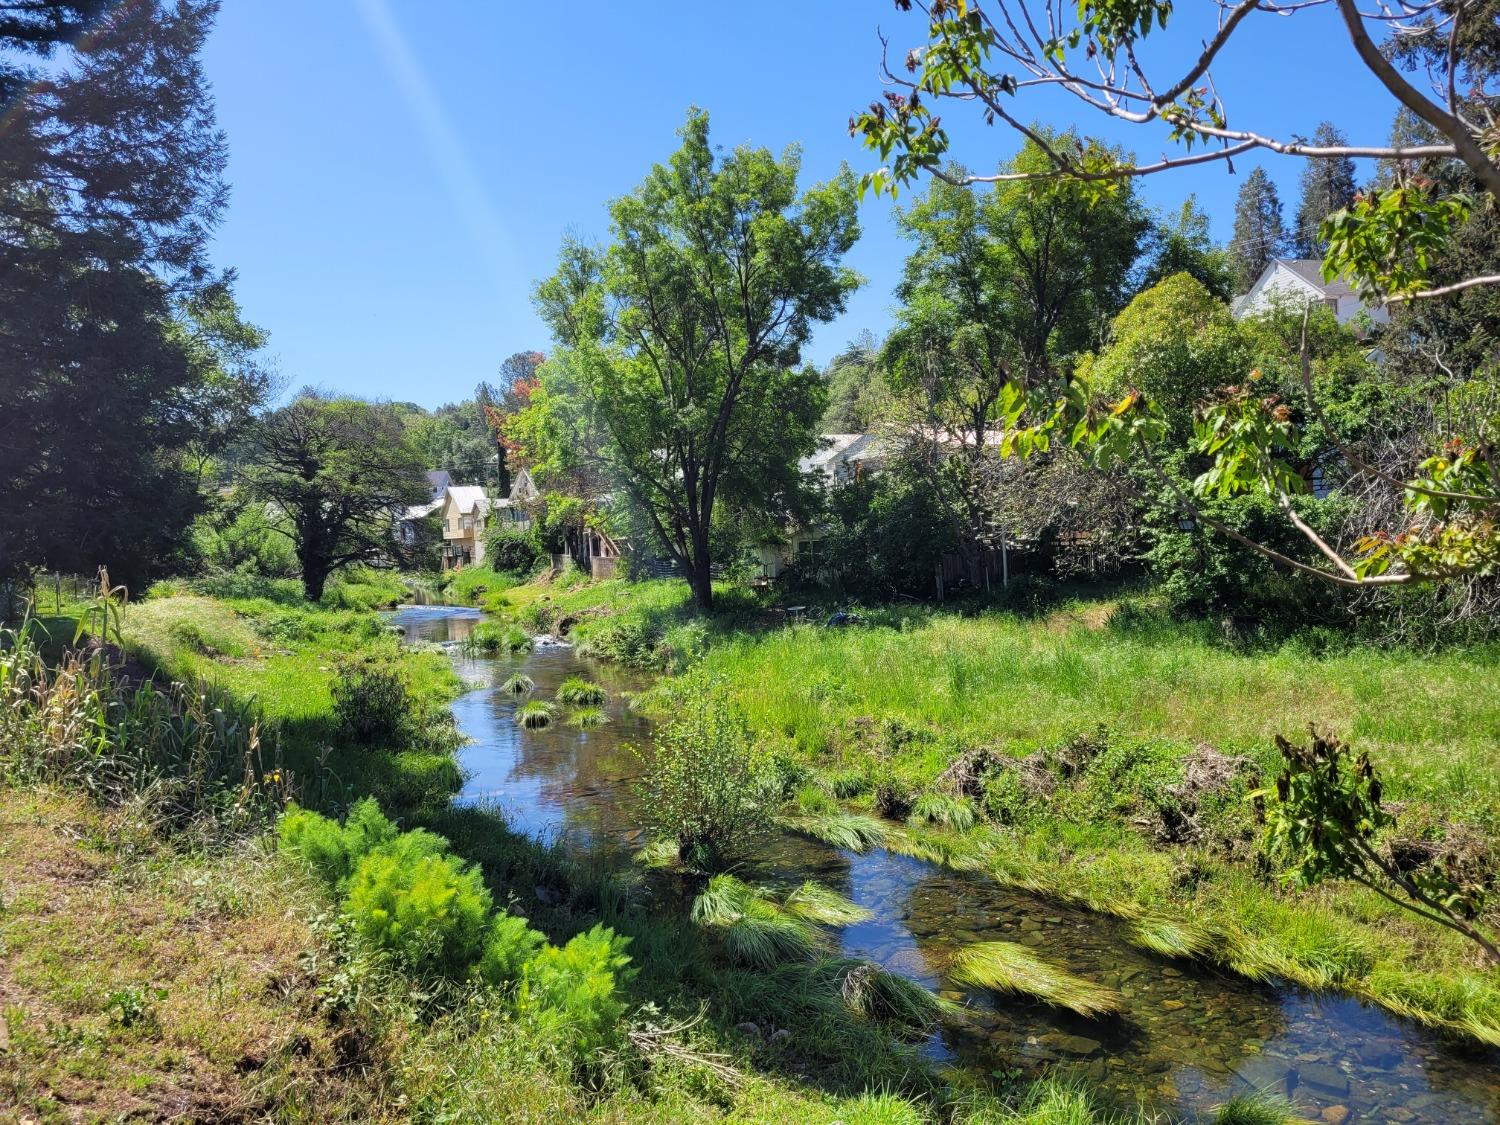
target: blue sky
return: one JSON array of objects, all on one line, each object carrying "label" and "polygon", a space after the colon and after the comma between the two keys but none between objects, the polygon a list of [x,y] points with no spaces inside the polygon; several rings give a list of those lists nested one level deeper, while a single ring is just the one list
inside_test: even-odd
[{"label": "blue sky", "polygon": [[[884,26],[897,50],[920,42],[922,25],[886,0],[767,0],[755,5],[462,0],[227,0],[204,58],[230,144],[231,203],[216,240],[216,259],[239,270],[238,294],[246,315],[271,333],[267,354],[291,387],[306,384],[432,406],[466,397],[513,351],[550,346],[528,297],[534,282],[551,271],[563,233],[607,234],[606,201],[632,189],[653,163],[669,155],[688,105],[709,109],[716,142],[802,147],[806,182],[833,175],[842,161],[863,173],[875,163],[847,134],[847,117],[879,94],[877,26]],[[1290,20],[1256,17],[1215,73],[1235,124],[1277,134],[1308,133],[1328,116],[1360,142],[1385,142],[1393,105],[1356,61],[1331,12],[1311,11]],[[847,260],[868,280],[839,321],[819,327],[807,358],[822,363],[862,329],[883,333],[906,246],[892,228],[889,201],[867,199],[860,210],[864,236]],[[1289,216],[1295,205],[1300,162],[1268,155],[1236,165],[1149,178],[1141,186],[1149,203],[1173,210],[1192,191],[1213,218],[1216,238],[1228,239],[1237,187],[1254,163],[1263,162],[1281,189]],[[1024,116],[1083,128],[1150,157],[1164,150],[1164,137],[1092,116],[1066,96],[1027,97]],[[1016,138],[1005,128],[986,129],[958,106],[944,111],[958,156],[977,169],[1015,150]]]}]

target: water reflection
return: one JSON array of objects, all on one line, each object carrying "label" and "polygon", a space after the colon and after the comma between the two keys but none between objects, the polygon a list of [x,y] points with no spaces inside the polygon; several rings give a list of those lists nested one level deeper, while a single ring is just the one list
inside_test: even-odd
[{"label": "water reflection", "polygon": [[[936,988],[950,989],[942,970],[954,950],[973,941],[1004,940],[1022,943],[1072,972],[1118,989],[1127,1001],[1124,1015],[1101,1022],[1011,998],[951,990],[970,1006],[970,1019],[933,1037],[928,1052],[980,1071],[1079,1072],[1127,1104],[1139,1101],[1201,1112],[1250,1087],[1286,1093],[1310,1119],[1474,1125],[1500,1120],[1500,1053],[1457,1045],[1353,999],[1257,984],[1144,954],[1123,941],[1116,921],[996,886],[988,880],[878,850],[862,857],[789,836],[777,840],[761,859],[760,877],[789,884],[813,877],[874,911],[873,919],[837,933],[840,949]],[[453,705],[459,728],[472,741],[460,753],[468,777],[458,801],[498,805],[512,826],[535,836],[609,846],[635,844],[640,838],[632,784],[641,766],[626,744],[647,745],[650,725],[627,705],[643,683],[563,648],[515,658],[475,659],[455,649],[460,674],[481,685]],[[609,724],[584,731],[569,725],[567,707],[550,728],[526,731],[514,721],[515,708],[527,698],[552,699],[559,682],[578,674],[607,686]],[[409,639],[450,642],[467,635],[478,614],[424,606],[396,614]],[[531,697],[512,697],[497,686],[518,670],[537,682]]]}]

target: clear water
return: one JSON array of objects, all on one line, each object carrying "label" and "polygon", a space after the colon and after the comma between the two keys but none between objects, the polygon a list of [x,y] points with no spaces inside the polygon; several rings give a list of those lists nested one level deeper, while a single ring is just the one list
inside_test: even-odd
[{"label": "clear water", "polygon": [[[791,882],[813,877],[875,912],[872,920],[840,931],[843,953],[866,958],[966,1002],[968,1018],[932,1037],[928,1053],[986,1074],[1077,1072],[1129,1104],[1138,1102],[1192,1113],[1209,1109],[1240,1089],[1259,1088],[1286,1094],[1310,1119],[1438,1123],[1500,1122],[1500,1052],[1459,1044],[1350,998],[1254,983],[1146,954],[1125,943],[1114,920],[997,886],[989,880],[883,851],[858,856],[789,836],[766,854],[761,877]],[[453,705],[459,728],[472,741],[459,753],[468,778],[458,800],[495,806],[518,831],[585,846],[630,846],[641,842],[632,784],[642,767],[633,749],[649,743],[649,722],[629,709],[629,701],[645,684],[611,667],[588,662],[566,648],[511,658],[471,658],[452,646],[458,670],[476,686]],[[940,968],[960,946],[981,940],[1020,941],[1069,971],[1118,989],[1127,1001],[1123,1016],[1094,1021],[1030,1002],[953,989]],[[566,708],[550,728],[525,731],[512,718],[520,700],[497,690],[500,683],[519,670],[536,680],[535,698],[550,699],[563,678],[580,674],[607,687],[609,724],[585,731],[568,725]],[[395,615],[409,639],[452,644],[472,630],[478,611],[418,606]]]}]

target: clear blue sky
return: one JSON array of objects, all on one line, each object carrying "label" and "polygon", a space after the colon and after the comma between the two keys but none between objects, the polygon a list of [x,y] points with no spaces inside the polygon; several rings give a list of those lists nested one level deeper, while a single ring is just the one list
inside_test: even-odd
[{"label": "clear blue sky", "polygon": [[[551,271],[563,233],[607,234],[606,201],[628,191],[677,144],[675,132],[690,104],[710,110],[715,140],[723,144],[802,145],[806,182],[829,177],[843,161],[862,173],[875,163],[846,133],[849,114],[879,94],[877,25],[887,29],[897,50],[921,41],[920,17],[897,13],[889,0],[765,0],[758,4],[678,4],[592,0],[558,3],[476,0],[227,0],[204,58],[230,144],[231,202],[214,251],[220,263],[237,268],[244,314],[270,332],[269,356],[287,381],[432,406],[466,397],[513,351],[550,346],[528,296],[535,281]],[[1308,133],[1330,116],[1358,142],[1385,142],[1393,105],[1359,65],[1330,12],[1313,11],[1289,20],[1253,16],[1244,39],[1215,71],[1235,124],[1278,134]],[[839,321],[819,328],[807,358],[822,363],[862,329],[884,332],[905,246],[893,229],[888,201],[867,199],[860,212],[864,235],[848,261],[868,280]],[[1223,167],[1147,179],[1142,190],[1153,205],[1174,209],[1192,191],[1213,218],[1216,238],[1228,239],[1235,192],[1254,159],[1229,176]],[[1164,138],[1091,116],[1065,95],[1026,99],[1027,117],[1078,126],[1150,157],[1163,150]],[[958,106],[945,112],[958,156],[977,169],[1015,150],[1015,136],[1003,128],[986,129]],[[1290,216],[1296,202],[1299,161],[1265,156]]]}]

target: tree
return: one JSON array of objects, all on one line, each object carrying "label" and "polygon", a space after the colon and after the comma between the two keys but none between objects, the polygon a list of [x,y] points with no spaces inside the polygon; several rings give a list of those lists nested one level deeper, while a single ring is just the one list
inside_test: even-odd
[{"label": "tree", "polygon": [[[229,291],[231,277],[210,272],[204,245],[223,208],[225,148],[197,57],[217,5],[208,2],[114,4],[35,1],[0,11],[0,83],[7,95],[0,169],[0,440],[0,577],[23,575],[34,565],[81,571],[107,563],[115,576],[135,586],[176,559],[192,519],[204,506],[198,480],[207,455],[221,448],[266,390],[267,378],[253,358],[264,336],[241,321]],[[43,73],[24,60],[62,53]]]},{"label": "tree", "polygon": [[[824,399],[818,372],[799,363],[812,326],[839,314],[859,279],[838,263],[857,238],[854,177],[847,172],[798,196],[799,153],[792,147],[778,161],[767,150],[741,146],[719,159],[709,143],[707,114],[692,110],[681,132],[683,143],[666,165],[656,165],[635,192],[610,204],[613,242],[605,248],[565,243],[559,270],[537,290],[538,307],[561,345],[558,380],[542,376],[543,399],[559,417],[573,416],[602,437],[597,453],[616,485],[627,493],[688,578],[699,607],[712,606],[710,537],[716,508],[722,504],[767,516],[787,507],[801,486],[796,460],[812,451]],[[570,408],[557,400],[571,395],[583,400]]]},{"label": "tree", "polygon": [[1247,177],[1237,196],[1233,237],[1228,248],[1238,293],[1247,293],[1259,278],[1269,262],[1281,254],[1286,244],[1281,202],[1276,187],[1262,168],[1256,167]]},{"label": "tree", "polygon": [[823,373],[827,391],[827,404],[820,426],[825,433],[858,433],[866,431],[872,424],[885,390],[885,381],[879,366],[879,346],[872,333],[866,329],[829,362]]},{"label": "tree", "polygon": [[483,382],[476,391],[476,400],[483,414],[486,426],[494,437],[496,452],[498,490],[502,496],[508,496],[511,488],[510,458],[517,450],[517,440],[507,433],[508,422],[529,404],[530,395],[537,385],[536,371],[546,359],[542,352],[515,352],[503,362],[500,368],[501,385],[499,389]]},{"label": "tree", "polygon": [[[1129,186],[1098,201],[1075,185],[1002,183],[982,196],[938,179],[898,218],[903,233],[915,243],[896,293],[903,303],[884,353],[905,460],[926,479],[972,567],[983,548],[999,545],[1006,533],[997,515],[1000,452],[997,408],[1007,385],[1053,388],[1058,369],[1090,342],[1101,320],[1118,310],[1149,222]],[[1005,168],[1025,168],[1044,158],[1030,142]]]},{"label": "tree", "polygon": [[247,499],[271,506],[285,517],[267,524],[292,540],[300,564],[305,596],[311,601],[321,599],[328,577],[340,568],[358,562],[375,561],[396,550],[395,520],[402,509],[423,502],[429,494],[422,463],[406,441],[398,412],[390,405],[349,398],[328,398],[306,390],[288,405],[262,418],[254,430],[254,458],[241,483]]},{"label": "tree", "polygon": [[[1437,179],[1398,174],[1412,163],[1431,160],[1463,169],[1477,187],[1482,213],[1500,201],[1500,164],[1493,155],[1493,112],[1499,83],[1495,0],[1399,0],[1376,11],[1361,11],[1355,0],[1235,0],[1176,12],[1170,0],[1081,0],[1075,5],[1028,0],[941,1],[924,6],[928,41],[905,56],[905,75],[884,67],[891,89],[849,125],[888,165],[865,176],[864,186],[893,194],[924,173],[963,186],[1007,180],[1090,184],[1102,196],[1122,182],[1266,150],[1314,161],[1363,157],[1387,161],[1398,173],[1394,185],[1371,188],[1322,224],[1324,277],[1346,279],[1369,297],[1390,304],[1437,300],[1475,288],[1500,285],[1500,273],[1476,272],[1445,285],[1434,281],[1434,268],[1476,212],[1474,199]],[[1461,580],[1500,574],[1500,481],[1495,470],[1500,411],[1480,397],[1463,421],[1425,449],[1404,479],[1335,442],[1342,460],[1402,498],[1405,527],[1372,527],[1356,541],[1353,557],[1331,545],[1299,515],[1292,497],[1309,487],[1286,455],[1303,441],[1285,403],[1251,393],[1239,383],[1236,392],[1205,406],[1194,444],[1214,462],[1179,502],[1205,525],[1297,573],[1351,589]],[[1336,11],[1354,54],[1393,98],[1436,135],[1430,144],[1324,146],[1229,124],[1211,70],[1249,19],[1299,16],[1317,7]],[[1164,425],[1148,397],[1133,392],[1104,410],[1080,384],[1049,400],[1016,383],[1007,392],[1007,451],[1025,456],[1044,450],[1063,435],[1099,465],[1113,465],[1154,441]],[[1158,126],[1182,149],[1148,163],[1051,144],[1016,115],[1010,100],[1035,87],[1064,89],[1097,112],[1140,127]],[[951,142],[940,120],[945,99],[976,105],[988,123],[1000,121],[1038,143],[1048,161],[1043,170],[955,176],[945,170]],[[1252,493],[1269,497],[1322,560],[1309,566],[1203,515],[1194,500]],[[1186,35],[1191,62],[1177,73],[1149,75],[1142,60],[1169,56],[1146,38]],[[1312,422],[1327,431],[1304,356],[1302,382]],[[1419,69],[1431,76],[1430,95],[1412,83]],[[1180,30],[1195,17],[1206,25]]]},{"label": "tree", "polygon": [[[1293,255],[1304,259],[1322,259],[1326,245],[1320,233],[1324,223],[1330,216],[1354,206],[1357,191],[1354,162],[1348,155],[1309,163],[1303,169],[1300,184],[1300,198],[1290,242]],[[1317,126],[1312,140],[1315,145],[1332,149],[1347,148],[1348,138],[1330,122],[1324,121]]]},{"label": "tree", "polygon": [[1228,254],[1214,245],[1210,233],[1208,216],[1197,205],[1195,196],[1189,194],[1176,215],[1158,223],[1151,233],[1151,258],[1139,285],[1143,291],[1152,288],[1174,274],[1185,273],[1197,280],[1216,298],[1226,301],[1235,294],[1236,275]]}]

